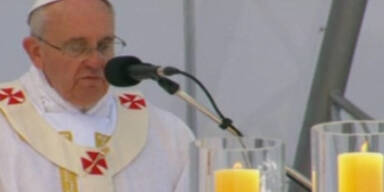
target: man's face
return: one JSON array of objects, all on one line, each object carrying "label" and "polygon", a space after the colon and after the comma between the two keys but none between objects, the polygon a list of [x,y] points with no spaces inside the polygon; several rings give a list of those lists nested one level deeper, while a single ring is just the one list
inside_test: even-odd
[{"label": "man's face", "polygon": [[105,95],[108,89],[108,85],[103,72],[107,61],[113,56],[113,52],[106,54],[102,54],[95,49],[106,41],[110,41],[114,36],[114,19],[111,10],[100,0],[65,0],[51,5],[47,9],[47,21],[41,38],[61,48],[70,45],[74,46],[83,45],[94,49],[86,54],[75,57],[64,52],[53,48],[40,41],[41,51],[41,63],[37,65],[43,71],[51,86],[66,100],[78,107],[84,109],[91,107]]}]

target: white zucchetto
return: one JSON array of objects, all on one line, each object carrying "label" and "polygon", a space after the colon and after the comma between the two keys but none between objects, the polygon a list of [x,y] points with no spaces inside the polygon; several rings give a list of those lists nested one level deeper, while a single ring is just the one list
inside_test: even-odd
[{"label": "white zucchetto", "polygon": [[36,9],[40,7],[54,2],[58,1],[60,0],[36,0],[31,9],[29,12],[30,13],[34,11]]},{"label": "white zucchetto", "polygon": [[52,3],[60,1],[61,0],[36,0],[32,7],[31,8],[28,13],[28,24],[30,21],[30,17],[32,12],[41,7],[49,4]]},{"label": "white zucchetto", "polygon": [[[47,5],[53,3],[61,1],[62,0],[35,0],[35,2],[32,6],[30,10],[28,12],[28,18],[27,22],[30,23],[30,17],[33,11],[34,11],[39,8]],[[109,5],[110,1],[109,0],[105,0],[105,3],[106,1]]]}]

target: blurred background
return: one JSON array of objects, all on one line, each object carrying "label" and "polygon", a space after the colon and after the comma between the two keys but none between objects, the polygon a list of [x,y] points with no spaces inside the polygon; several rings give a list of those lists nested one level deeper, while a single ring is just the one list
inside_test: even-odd
[{"label": "blurred background", "polygon": [[[123,54],[137,56],[143,61],[159,65],[174,66],[192,73],[205,84],[226,116],[231,117],[236,126],[247,135],[278,138],[286,142],[286,160],[288,165],[293,165],[296,149],[313,78],[332,1],[328,0],[188,0],[181,1],[173,0],[113,0],[117,15],[117,35],[125,39],[128,45]],[[376,119],[382,119],[384,115],[383,103],[384,93],[381,82],[384,82],[383,52],[384,48],[384,22],[380,21],[383,16],[384,1],[371,0],[368,4],[352,66],[345,96]],[[26,22],[27,12],[34,0],[2,0],[0,7],[0,53],[1,59],[0,82],[16,79],[27,70],[31,64],[22,47],[22,39],[29,34]],[[178,115],[193,129],[198,138],[225,134],[210,120],[188,108],[184,102],[173,96],[168,95],[153,82],[145,81],[139,85],[151,102]],[[181,77],[175,78],[186,91],[208,106],[207,100],[200,90]]]}]

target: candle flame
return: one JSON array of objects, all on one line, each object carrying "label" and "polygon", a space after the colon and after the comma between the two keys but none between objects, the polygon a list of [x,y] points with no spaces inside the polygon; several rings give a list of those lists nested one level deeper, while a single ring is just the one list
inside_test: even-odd
[{"label": "candle flame", "polygon": [[238,162],[236,162],[233,166],[234,169],[239,169],[243,168],[243,167],[242,163]]},{"label": "candle flame", "polygon": [[361,152],[367,152],[368,150],[368,142],[366,141],[365,140],[361,147]]}]

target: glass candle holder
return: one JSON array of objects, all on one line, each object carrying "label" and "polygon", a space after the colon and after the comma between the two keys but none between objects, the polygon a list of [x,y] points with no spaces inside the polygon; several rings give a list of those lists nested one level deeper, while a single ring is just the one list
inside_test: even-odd
[{"label": "glass candle holder", "polygon": [[191,144],[190,152],[191,156],[191,169],[190,171],[192,180],[190,188],[192,192],[283,192],[284,188],[284,146],[282,142],[278,140],[262,138],[247,138],[226,137],[222,138],[206,138],[197,140]]},{"label": "glass candle holder", "polygon": [[311,146],[312,150],[311,154],[312,176],[313,191],[320,192],[383,192],[383,163],[384,141],[384,122],[378,121],[343,121],[339,122],[333,122],[320,124],[313,126],[311,134]]}]

